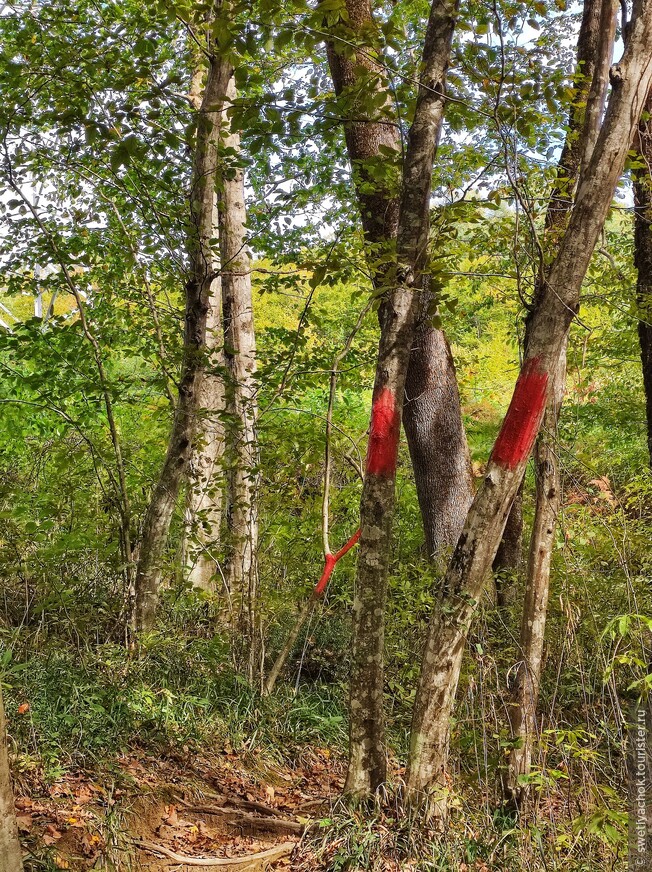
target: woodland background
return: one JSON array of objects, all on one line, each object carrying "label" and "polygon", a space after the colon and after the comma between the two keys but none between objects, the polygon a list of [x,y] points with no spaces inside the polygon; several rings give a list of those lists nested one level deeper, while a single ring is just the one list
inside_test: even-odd
[{"label": "woodland background", "polygon": [[[506,708],[518,653],[528,539],[534,511],[534,472],[529,466],[523,492],[524,538],[520,558],[488,579],[468,639],[452,724],[449,817],[444,837],[396,811],[425,636],[443,569],[427,555],[410,457],[401,441],[389,575],[384,678],[390,776],[384,795],[362,809],[338,802],[347,750],[348,688],[356,550],[338,562],[326,593],[303,626],[272,695],[260,695],[263,682],[322,571],[324,452],[333,362],[343,349],[332,407],[329,534],[335,552],[359,527],[360,477],[366,451],[379,329],[355,192],[324,46],[324,30],[336,25],[346,4],[324,0],[312,9],[301,2],[226,4],[214,14],[197,4],[48,0],[4,5],[0,17],[0,124],[2,155],[0,319],[0,666],[19,823],[27,869],[149,868],[129,835],[161,841],[184,854],[264,849],[275,840],[239,830],[209,837],[177,825],[178,795],[197,798],[213,784],[305,823],[301,803],[327,799],[291,861],[296,869],[625,869],[628,848],[624,743],[630,706],[650,681],[652,486],[638,329],[646,317],[637,296],[632,175],[649,169],[632,150],[582,288],[581,311],[570,330],[566,397],[553,448],[561,470],[561,504],[555,533],[537,733],[528,804],[518,821],[500,802],[500,775],[513,744]],[[451,342],[475,484],[479,484],[516,381],[523,353],[524,319],[536,279],[536,246],[573,106],[576,39],[583,10],[562,0],[463,2],[454,33],[444,126],[433,170],[428,271],[436,305],[429,315]],[[189,202],[198,113],[191,96],[198,49],[207,20],[219,51],[237,56],[231,126],[242,137],[239,149],[223,145],[220,157],[227,180],[245,170],[247,257],[250,263],[256,343],[257,452],[248,468],[258,499],[256,658],[252,661],[228,615],[222,570],[231,548],[227,496],[214,539],[213,589],[196,590],[188,579],[187,553],[201,541],[202,517],[188,528],[183,487],[176,501],[162,562],[163,585],[154,624],[134,642],[129,625],[134,569],[125,563],[125,493],[132,546],[136,544],[166,453],[179,372],[184,365],[183,310],[188,277]],[[373,4],[400,131],[405,143],[428,5],[419,0]],[[211,487],[223,492],[241,459],[227,449]],[[228,407],[219,414],[226,444],[239,422]],[[397,174],[389,153],[373,172],[382,180]],[[132,821],[159,816],[148,834]],[[210,372],[229,381],[222,362]],[[615,52],[623,50],[619,19]]]}]

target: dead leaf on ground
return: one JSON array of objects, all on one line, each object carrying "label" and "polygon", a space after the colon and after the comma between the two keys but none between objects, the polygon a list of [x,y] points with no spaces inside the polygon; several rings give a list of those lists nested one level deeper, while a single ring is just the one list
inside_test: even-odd
[{"label": "dead leaf on ground", "polygon": [[18,815],[16,819],[19,832],[24,833],[28,833],[31,829],[33,823],[33,819],[31,814],[25,814],[21,815]]},{"label": "dead leaf on ground", "polygon": [[[62,837],[62,833],[52,824],[48,824],[45,829],[42,839],[46,846],[51,846]],[[66,867],[60,867],[63,868],[68,868]]]}]

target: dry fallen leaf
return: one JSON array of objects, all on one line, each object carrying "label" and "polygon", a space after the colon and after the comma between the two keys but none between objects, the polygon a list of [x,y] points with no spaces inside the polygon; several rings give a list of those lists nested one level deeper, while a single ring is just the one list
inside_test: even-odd
[{"label": "dry fallen leaf", "polygon": [[26,702],[21,704],[20,704],[17,709],[17,713],[22,715],[28,712],[30,708],[30,704]]},{"label": "dry fallen leaf", "polygon": [[175,806],[166,807],[167,816],[163,820],[164,823],[169,826],[176,826],[178,823],[178,817],[177,812]]},{"label": "dry fallen leaf", "polygon": [[31,814],[24,814],[22,815],[18,815],[16,819],[19,832],[25,833],[29,832],[32,826],[33,820]]},{"label": "dry fallen leaf", "polygon": [[[44,835],[42,840],[46,846],[51,846],[58,840],[62,837],[62,833],[52,824],[48,824],[45,829]],[[63,868],[68,868],[66,867],[60,867]]]}]

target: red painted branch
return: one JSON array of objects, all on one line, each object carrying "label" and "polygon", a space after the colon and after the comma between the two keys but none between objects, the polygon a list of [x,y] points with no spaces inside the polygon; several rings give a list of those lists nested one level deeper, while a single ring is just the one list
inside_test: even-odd
[{"label": "red painted branch", "polygon": [[319,597],[323,593],[327,586],[331,575],[336,564],[358,541],[360,537],[360,530],[358,529],[342,548],[335,554],[327,554],[325,557],[325,565],[322,575],[315,588],[313,594],[315,598]]}]

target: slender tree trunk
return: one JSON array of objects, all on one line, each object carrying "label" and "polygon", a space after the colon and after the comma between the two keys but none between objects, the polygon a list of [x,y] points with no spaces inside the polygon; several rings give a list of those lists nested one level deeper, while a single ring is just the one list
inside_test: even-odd
[{"label": "slender tree trunk", "polygon": [[[553,250],[560,232],[564,231],[580,171],[588,163],[598,132],[608,84],[609,59],[613,44],[616,20],[609,4],[604,4],[599,0],[592,0],[584,3],[577,49],[577,61],[574,88],[575,93],[569,119],[569,129],[559,161],[555,186],[547,209],[545,233],[552,244],[547,250]],[[517,569],[521,556],[523,523],[522,486],[514,500],[492,570],[497,573],[496,582],[498,604],[506,605],[510,592],[501,584],[500,571]],[[580,143],[579,132],[583,129],[584,133]]]},{"label": "slender tree trunk", "polygon": [[513,594],[513,574],[518,571],[521,564],[523,529],[523,491],[524,483],[522,482],[515,496],[492,567],[496,592],[496,603],[500,610],[506,610],[512,600]]},{"label": "slender tree trunk", "polygon": [[504,792],[507,803],[515,810],[521,807],[527,793],[527,783],[521,779],[530,773],[533,747],[537,734],[537,712],[549,589],[550,571],[556,524],[561,498],[560,474],[555,442],[560,410],[565,390],[566,372],[566,350],[564,346],[552,385],[551,394],[543,421],[542,433],[537,441],[534,454],[536,474],[536,495],[535,516],[531,536],[527,572],[527,577],[520,632],[520,661],[516,669],[510,694],[509,715],[512,738],[518,742],[511,750]]},{"label": "slender tree trunk", "polygon": [[646,404],[647,438],[649,457],[652,466],[652,170],[652,98],[652,92],[648,97],[646,108],[647,116],[640,122],[634,144],[641,165],[633,172],[635,212],[635,265],[637,269],[637,300],[639,316],[638,331],[641,354],[643,381]]},{"label": "slender tree trunk", "polygon": [[[223,420],[225,405],[224,367],[221,279],[218,275],[212,284],[206,331],[207,361],[199,383],[198,398],[197,432],[194,438],[189,466],[184,555],[188,581],[195,588],[210,592],[216,590],[215,578],[217,567],[216,553],[219,546],[223,510],[225,430]],[[217,272],[219,264],[216,259],[214,266]]]},{"label": "slender tree trunk", "polygon": [[9,764],[5,716],[1,690],[0,691],[0,872],[22,872],[23,866],[20,842],[19,842]]},{"label": "slender tree trunk", "polygon": [[197,426],[199,391],[207,353],[207,321],[215,278],[212,246],[214,197],[219,141],[219,117],[232,71],[230,64],[211,54],[198,123],[190,197],[191,219],[189,234],[190,273],[186,286],[184,352],[178,398],[165,461],[144,519],[135,584],[135,632],[147,631],[153,626],[161,582],[161,567],[173,512],[187,470]]},{"label": "slender tree trunk", "polygon": [[[526,777],[530,772],[534,742],[536,737],[536,717],[540,683],[552,554],[557,516],[561,499],[559,469],[554,442],[565,390],[566,372],[566,343],[564,342],[558,367],[551,384],[542,433],[534,453],[536,484],[535,515],[530,544],[526,586],[520,633],[520,658],[514,678],[509,708],[512,737],[519,742],[511,751],[504,787],[505,800],[513,810],[520,808],[528,793]],[[544,243],[548,251],[555,250],[560,235],[567,225],[577,186],[594,150],[603,113],[615,33],[616,11],[613,0],[586,0],[578,41],[577,62],[578,75],[575,85],[574,106],[570,114],[568,133],[558,169],[557,182],[547,211]],[[543,273],[534,296],[537,300],[542,293]],[[526,329],[526,352],[530,337]]]},{"label": "slender tree trunk", "polygon": [[597,143],[580,184],[570,221],[528,321],[528,348],[508,411],[492,451],[484,481],[475,498],[443,582],[444,600],[433,616],[424,653],[421,676],[415,702],[406,782],[409,801],[419,804],[429,792],[435,793],[432,809],[436,814],[443,812],[446,767],[448,758],[450,714],[458,682],[466,637],[487,572],[495,556],[511,504],[519,486],[546,408],[549,382],[557,370],[571,322],[579,307],[580,289],[597,240],[603,226],[652,78],[652,0],[636,0],[623,59],[611,71],[613,91]]},{"label": "slender tree trunk", "polygon": [[[189,464],[186,503],[186,524],[183,546],[183,564],[187,573],[187,581],[195,588],[210,592],[214,591],[217,566],[216,552],[219,546],[222,519],[224,483],[224,427],[223,418],[225,410],[224,367],[224,344],[222,314],[222,285],[219,273],[219,253],[211,247],[212,270],[215,276],[212,282],[206,325],[206,365],[199,377],[197,431],[193,442]],[[199,62],[201,54],[193,42],[190,52],[195,55],[196,63],[190,86],[189,99],[196,111],[200,113],[207,70]],[[218,236],[217,192],[214,192],[213,219],[213,239]],[[224,113],[224,108],[214,116],[214,123],[221,128]]]},{"label": "slender tree trunk", "polygon": [[[387,289],[387,257],[398,232],[399,200],[396,184],[385,174],[373,174],[378,163],[398,162],[401,146],[395,110],[377,48],[381,43],[369,0],[346,0],[348,19],[333,29],[334,37],[327,45],[328,61],[343,117],[357,119],[345,121],[344,131],[365,238],[367,257],[376,290]],[[418,316],[418,325],[412,340],[403,401],[403,421],[412,463],[428,553],[433,556],[456,543],[472,499],[472,479],[469,452],[461,414],[460,401],[454,364],[445,333],[432,325],[428,312],[429,296],[426,292]],[[369,92],[385,96],[385,106],[369,113]],[[352,54],[347,48],[353,42],[363,42],[363,50]],[[346,51],[337,37],[346,40]]]},{"label": "slender tree trunk", "polygon": [[[229,550],[226,575],[231,601],[235,637],[241,640],[241,662],[246,663],[249,676],[252,681],[258,658],[258,618],[257,611],[258,589],[258,499],[260,484],[260,465],[257,432],[256,348],[253,315],[250,258],[246,242],[246,213],[243,167],[239,165],[240,135],[232,129],[227,129],[223,142],[227,152],[236,156],[233,164],[222,171],[218,203],[220,249],[221,253],[226,361],[230,376],[227,391],[228,408],[232,422],[230,436],[232,442],[230,480],[230,503],[228,516]],[[229,84],[228,100],[235,100],[235,82]],[[230,124],[226,115],[223,124]]]},{"label": "slender tree trunk", "polygon": [[443,117],[445,76],[449,58],[456,11],[455,3],[435,1],[431,9],[425,38],[418,96],[406,150],[397,238],[397,253],[393,289],[386,293],[381,312],[381,333],[373,394],[370,433],[361,505],[361,536],[353,610],[354,630],[350,691],[350,757],[345,792],[357,796],[369,795],[386,779],[386,762],[384,742],[383,682],[384,618],[391,530],[395,496],[395,476],[401,420],[402,398],[417,316],[420,282],[427,252],[432,168]]}]

